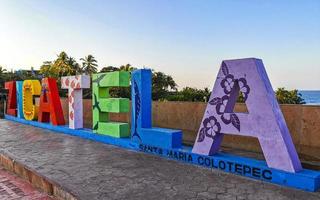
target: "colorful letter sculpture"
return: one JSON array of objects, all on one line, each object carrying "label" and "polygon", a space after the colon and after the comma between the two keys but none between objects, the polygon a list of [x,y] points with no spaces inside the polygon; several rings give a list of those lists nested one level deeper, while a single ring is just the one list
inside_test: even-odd
[{"label": "colorful letter sculpture", "polygon": [[24,117],[25,119],[30,121],[36,119],[37,119],[38,113],[38,107],[34,102],[34,96],[39,96],[41,92],[41,86],[39,81],[37,80],[25,80],[23,83],[23,109]]},{"label": "colorful letter sculpture", "polygon": [[125,98],[111,98],[109,93],[109,89],[113,87],[129,87],[129,82],[130,76],[129,72],[121,71],[116,72],[93,74],[92,86],[93,116],[93,132],[95,133],[107,135],[114,137],[129,137],[129,123],[110,122],[108,113],[124,113],[129,112],[129,99]]},{"label": "colorful letter sculpture", "polygon": [[68,89],[69,114],[69,128],[74,129],[79,129],[83,128],[83,102],[82,93],[83,95],[82,89],[85,88],[90,88],[90,76],[86,75],[78,75],[74,76],[70,76],[62,77],[61,80],[62,88],[64,89]]},{"label": "colorful letter sculpture", "polygon": [[[223,135],[226,134],[249,136],[258,138],[264,154],[267,163],[269,167],[289,172],[296,172],[302,169],[300,162],[285,121],[274,94],[271,84],[269,80],[261,59],[248,58],[250,59],[244,59],[223,61],[204,115],[192,152],[205,155],[211,155],[217,152],[223,139]],[[240,91],[242,94],[248,109],[248,113],[235,113],[233,110]]]},{"label": "colorful letter sculpture", "polygon": [[16,96],[17,100],[17,117],[20,118],[24,119],[23,110],[23,103],[22,105],[23,98],[22,93],[23,81],[16,81],[16,90],[17,98]]},{"label": "colorful letter sculpture", "polygon": [[5,89],[9,90],[8,91],[7,105],[6,112],[9,115],[16,116],[17,112],[17,107],[16,90],[16,81],[11,81],[9,82],[5,82]]},{"label": "colorful letter sculpture", "polygon": [[131,120],[132,124],[131,129],[131,134],[132,140],[137,141],[141,143],[146,144],[167,148],[182,148],[182,130],[176,130],[160,128],[152,128],[152,96],[151,92],[152,82],[152,75],[151,70],[145,69],[141,70],[136,70],[132,72],[131,83],[132,110],[132,115]]},{"label": "colorful letter sculpture", "polygon": [[40,98],[39,108],[38,119],[39,122],[51,122],[52,125],[64,125],[65,123],[63,112],[58,91],[56,80],[52,78],[43,78],[42,81],[42,88]]},{"label": "colorful letter sculpture", "polygon": [[[126,113],[130,111],[129,99],[112,97],[114,87],[130,87],[130,72],[122,71],[96,74],[92,75],[92,92],[93,130],[83,129],[83,119],[82,88],[90,88],[90,77],[85,75],[62,77],[62,88],[68,89],[69,101],[69,127],[58,125],[64,125],[64,118],[56,83],[55,79],[47,78],[42,79],[42,90],[39,80],[26,80],[22,82],[7,82],[5,86],[9,91],[8,107],[6,119],[59,132],[125,148],[161,156],[166,158],[232,173],[260,180],[310,191],[317,191],[320,187],[320,172],[315,170],[303,169],[291,138],[290,134],[264,67],[262,60],[253,58],[223,61],[219,71],[192,150],[188,147],[182,145],[182,131],[162,128],[152,127],[152,71],[147,69],[136,70],[131,73],[131,138],[122,138],[130,136],[129,124],[111,121],[112,113]],[[218,153],[224,134],[247,136],[257,138],[260,143],[266,162],[225,153]],[[240,95],[247,107],[247,112],[239,113],[234,110],[236,102]],[[35,96],[39,96],[41,92],[39,107],[35,103]],[[21,106],[23,113],[25,119],[21,119]],[[17,111],[18,117],[14,117]],[[37,121],[31,121],[37,118]]]}]

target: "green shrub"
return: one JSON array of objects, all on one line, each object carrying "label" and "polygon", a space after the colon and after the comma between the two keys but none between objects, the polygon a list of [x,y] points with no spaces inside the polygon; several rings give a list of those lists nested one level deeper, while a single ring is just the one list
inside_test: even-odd
[{"label": "green shrub", "polygon": [[277,101],[278,99],[279,104],[305,104],[305,102],[300,93],[296,89],[294,90],[287,90],[284,88],[278,88],[275,93],[276,95]]}]

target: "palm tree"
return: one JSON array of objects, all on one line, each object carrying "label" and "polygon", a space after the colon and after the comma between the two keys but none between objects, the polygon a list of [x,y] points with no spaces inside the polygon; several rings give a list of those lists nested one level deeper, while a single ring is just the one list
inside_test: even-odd
[{"label": "palm tree", "polygon": [[95,56],[89,55],[84,58],[79,59],[82,61],[83,61],[82,64],[82,68],[83,72],[87,73],[85,74],[89,74],[96,73],[97,71],[97,60],[93,57]]},{"label": "palm tree", "polygon": [[54,61],[52,67],[51,66],[50,71],[54,74],[58,75],[59,76],[63,76],[70,75],[74,74],[73,68],[68,64],[68,60],[69,58],[66,52],[62,51],[61,53],[57,55],[58,58]]},{"label": "palm tree", "polygon": [[116,67],[110,66],[106,67],[103,67],[100,71],[100,73],[110,72],[119,71],[120,69]]},{"label": "palm tree", "polygon": [[126,71],[130,72],[136,69],[136,68],[133,67],[129,64],[125,64],[127,65],[123,65],[119,67],[120,71]]},{"label": "palm tree", "polygon": [[5,72],[6,74],[7,70],[1,66],[0,67],[0,76],[2,76]]},{"label": "palm tree", "polygon": [[71,56],[67,58],[67,63],[71,69],[72,69],[73,73],[77,74],[81,74],[82,72],[82,70],[80,66],[73,57],[71,57]]},{"label": "palm tree", "polygon": [[40,74],[41,74],[45,77],[55,77],[55,76],[51,74],[51,68],[53,64],[52,61],[44,61],[42,65],[40,67]]}]

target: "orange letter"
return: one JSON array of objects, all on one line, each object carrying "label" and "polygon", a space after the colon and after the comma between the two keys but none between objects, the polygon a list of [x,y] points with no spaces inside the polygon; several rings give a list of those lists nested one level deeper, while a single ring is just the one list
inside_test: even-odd
[{"label": "orange letter", "polygon": [[40,97],[39,109],[38,120],[40,122],[50,122],[50,120],[53,125],[64,125],[65,123],[63,112],[61,105],[60,99],[56,82],[56,80],[52,78],[45,78],[43,79],[42,80],[42,89]]}]

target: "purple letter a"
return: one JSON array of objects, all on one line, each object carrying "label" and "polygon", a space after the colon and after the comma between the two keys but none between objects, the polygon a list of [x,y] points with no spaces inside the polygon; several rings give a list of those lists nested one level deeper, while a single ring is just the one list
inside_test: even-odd
[{"label": "purple letter a", "polygon": [[[205,155],[212,155],[218,151],[223,138],[223,134],[229,134],[256,137],[259,141],[267,163],[269,167],[290,172],[296,172],[302,169],[300,162],[285,121],[274,94],[271,84],[269,80],[261,59],[248,58],[248,59],[231,60],[223,61],[204,115],[192,152]],[[248,109],[248,113],[235,113],[233,110],[239,93],[241,93]]]}]

